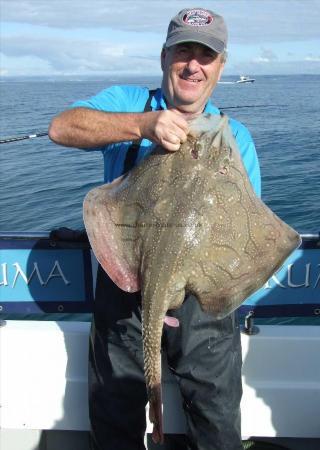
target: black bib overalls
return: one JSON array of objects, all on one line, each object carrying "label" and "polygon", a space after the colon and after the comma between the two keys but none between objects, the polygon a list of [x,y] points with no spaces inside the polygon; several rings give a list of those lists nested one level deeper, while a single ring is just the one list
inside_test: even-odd
[{"label": "black bib overalls", "polygon": [[[171,328],[164,324],[162,346],[170,369],[176,377],[182,395],[187,424],[186,449],[203,450],[242,450],[240,430],[240,401],[242,393],[241,376],[241,348],[239,327],[234,313],[219,321],[202,311],[199,304],[194,296],[188,295],[180,309],[167,313],[179,319],[181,325],[177,328]],[[147,401],[146,387],[144,378],[141,327],[141,300],[140,293],[126,293],[119,289],[99,266],[90,341],[89,372],[89,408],[91,427],[91,450],[143,450],[146,421],[145,416],[145,408]],[[139,147],[139,143],[129,150],[125,165],[125,171],[132,167]],[[151,92],[145,110],[150,110]],[[167,448],[174,449],[168,436]]]}]

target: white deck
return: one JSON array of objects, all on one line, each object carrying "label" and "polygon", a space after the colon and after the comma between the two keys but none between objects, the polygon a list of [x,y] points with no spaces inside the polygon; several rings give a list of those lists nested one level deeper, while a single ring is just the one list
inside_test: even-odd
[{"label": "white deck", "polygon": [[[58,322],[8,321],[0,330],[0,429],[5,430],[88,430],[87,381],[87,368],[89,323],[79,322]],[[320,326],[279,326],[269,325],[260,327],[260,333],[253,336],[242,335],[243,357],[243,381],[244,391],[242,405],[242,433],[244,437],[254,436],[314,438],[320,438]],[[166,433],[184,433],[184,420],[181,407],[180,395],[174,378],[164,366],[164,428]]]}]

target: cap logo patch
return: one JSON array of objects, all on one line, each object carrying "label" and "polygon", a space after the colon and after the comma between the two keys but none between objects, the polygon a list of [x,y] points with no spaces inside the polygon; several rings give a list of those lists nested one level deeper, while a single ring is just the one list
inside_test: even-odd
[{"label": "cap logo patch", "polygon": [[184,15],[183,20],[184,23],[191,26],[206,26],[210,24],[213,20],[213,16],[206,11],[201,9],[192,9],[194,10],[190,10]]}]

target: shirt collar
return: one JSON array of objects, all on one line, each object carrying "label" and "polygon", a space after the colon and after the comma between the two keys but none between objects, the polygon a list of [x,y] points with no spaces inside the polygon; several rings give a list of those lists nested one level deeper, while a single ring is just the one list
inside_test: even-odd
[{"label": "shirt collar", "polygon": [[[155,93],[151,101],[151,106],[152,110],[158,110],[162,109],[166,111],[167,107],[161,88],[158,88]],[[205,113],[214,114],[220,114],[220,113],[219,109],[208,100],[204,110]]]}]

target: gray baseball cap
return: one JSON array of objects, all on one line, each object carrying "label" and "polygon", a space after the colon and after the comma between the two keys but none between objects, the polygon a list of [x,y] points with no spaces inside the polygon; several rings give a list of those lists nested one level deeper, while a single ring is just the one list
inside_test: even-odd
[{"label": "gray baseball cap", "polygon": [[209,10],[201,8],[188,8],[180,11],[171,21],[169,25],[165,45],[167,47],[186,42],[195,42],[205,45],[218,53],[222,53],[226,49],[227,43],[227,29],[223,17]]}]

